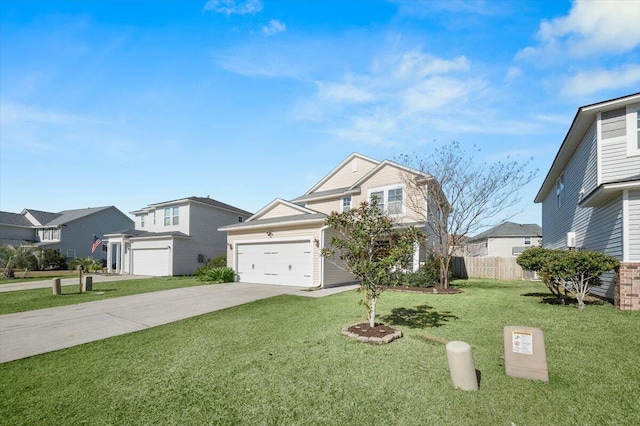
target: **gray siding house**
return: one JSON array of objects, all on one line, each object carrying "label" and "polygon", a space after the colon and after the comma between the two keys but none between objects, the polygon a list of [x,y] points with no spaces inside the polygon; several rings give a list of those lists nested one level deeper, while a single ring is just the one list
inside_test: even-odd
[{"label": "gray siding house", "polygon": [[547,175],[535,199],[542,207],[543,246],[551,248],[572,248],[599,251],[617,257],[621,262],[619,274],[609,274],[603,277],[603,285],[591,291],[596,295],[613,300],[617,308],[629,310],[640,310],[640,211],[640,93],[580,107]]},{"label": "gray siding house", "polygon": [[507,221],[475,236],[468,239],[464,251],[467,256],[474,257],[516,257],[528,248],[542,245],[542,228],[536,224],[521,224]]},{"label": "gray siding house", "polygon": [[246,211],[215,200],[208,197],[190,197],[153,204],[139,210],[131,212],[135,217],[135,228],[109,233],[107,243],[108,271],[123,274],[158,276],[190,275],[210,259],[217,256],[226,254],[227,246],[226,233],[218,231],[219,227],[245,221],[253,214]]},{"label": "gray siding house", "polygon": [[133,221],[114,206],[67,210],[55,213],[30,209],[25,209],[20,213],[0,212],[0,245],[16,247],[25,246],[31,246],[58,250],[68,258],[85,257],[91,256],[96,259],[106,259],[106,253],[100,249],[92,253],[92,247],[94,235],[102,239],[104,235],[124,227],[129,227],[133,225]]}]

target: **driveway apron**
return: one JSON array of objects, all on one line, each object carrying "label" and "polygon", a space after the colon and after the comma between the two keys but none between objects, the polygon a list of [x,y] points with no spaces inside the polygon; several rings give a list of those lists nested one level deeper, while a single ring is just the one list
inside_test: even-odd
[{"label": "driveway apron", "polygon": [[300,293],[300,289],[286,286],[242,283],[228,283],[230,284],[206,285],[134,295],[72,305],[4,315],[0,315],[0,363],[6,362],[149,328],[191,317],[283,294]]}]

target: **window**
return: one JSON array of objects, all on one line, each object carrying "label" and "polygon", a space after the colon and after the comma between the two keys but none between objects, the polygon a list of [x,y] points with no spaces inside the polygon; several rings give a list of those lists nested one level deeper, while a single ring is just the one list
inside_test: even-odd
[{"label": "window", "polygon": [[144,214],[140,216],[141,228],[144,228],[145,226],[145,218],[146,214],[145,216]]},{"label": "window", "polygon": [[38,230],[38,236],[40,240],[40,241],[59,240],[60,238],[60,230],[57,228],[43,228]]},{"label": "window", "polygon": [[557,178],[556,185],[556,190],[557,206],[558,208],[562,207],[564,199],[564,173],[563,171],[558,179]]},{"label": "window", "polygon": [[342,212],[346,212],[350,211],[351,207],[351,196],[346,197],[342,198],[341,210]]},{"label": "window", "polygon": [[640,149],[640,109],[636,110],[636,147],[639,151]]},{"label": "window", "polygon": [[177,206],[174,206],[170,207],[165,207],[164,210],[164,226],[178,225],[179,223],[179,207]]},{"label": "window", "polygon": [[155,226],[156,222],[156,212],[154,209],[153,214],[153,223]]},{"label": "window", "polygon": [[531,237],[524,237],[524,245],[531,245]]},{"label": "window", "polygon": [[243,218],[242,216],[238,216],[238,221],[239,223],[243,222]]},{"label": "window", "polygon": [[67,258],[76,258],[76,253],[75,249],[68,249],[67,252]]},{"label": "window", "polygon": [[376,196],[376,208],[386,211],[390,215],[404,215],[404,203],[403,188],[401,187],[394,186],[382,189],[375,189],[369,192],[369,198],[372,199]]},{"label": "window", "polygon": [[403,192],[402,188],[393,189],[388,191],[388,211],[390,215],[395,215],[402,214],[402,210]]}]

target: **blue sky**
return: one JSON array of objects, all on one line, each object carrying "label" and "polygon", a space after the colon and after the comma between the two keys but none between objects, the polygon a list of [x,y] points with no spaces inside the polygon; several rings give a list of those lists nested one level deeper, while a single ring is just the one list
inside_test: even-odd
[{"label": "blue sky", "polygon": [[640,90],[640,0],[606,1],[358,1],[300,0],[122,1],[51,1],[3,0],[0,4],[0,210],[18,212],[25,208],[53,211],[113,204],[126,213],[153,203],[196,195],[210,197],[255,212],[275,198],[291,199],[302,194],[354,151],[383,161],[409,153],[428,154],[435,143],[445,144],[455,140],[467,147],[478,146],[482,150],[478,160],[489,162],[513,158],[523,161],[532,157],[539,177],[526,187],[514,221],[540,223],[540,207],[532,202],[579,106],[630,94]]}]

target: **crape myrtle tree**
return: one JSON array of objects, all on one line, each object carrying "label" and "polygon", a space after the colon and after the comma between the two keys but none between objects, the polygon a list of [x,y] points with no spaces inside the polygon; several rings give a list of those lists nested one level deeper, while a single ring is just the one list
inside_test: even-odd
[{"label": "crape myrtle tree", "polygon": [[322,249],[321,255],[341,268],[353,274],[360,282],[359,292],[363,294],[361,302],[366,307],[370,326],[375,328],[376,305],[385,286],[396,284],[401,273],[411,260],[415,244],[421,240],[422,232],[413,226],[398,228],[390,217],[378,207],[375,195],[370,202],[362,202],[359,207],[341,213],[333,212],[326,220],[326,225],[337,231],[337,235],[331,238],[330,247]]},{"label": "crape myrtle tree", "polygon": [[537,170],[528,170],[530,160],[522,162],[510,160],[490,163],[478,161],[480,149],[475,148],[469,153],[465,152],[458,142],[437,146],[432,152],[423,156],[415,155],[402,155],[398,162],[419,172],[418,178],[414,173],[406,173],[403,179],[407,189],[405,203],[409,209],[421,217],[427,225],[427,248],[440,261],[440,287],[449,288],[451,261],[455,248],[461,246],[467,238],[485,227],[500,223],[515,215],[507,213],[522,199],[518,192],[536,176]]},{"label": "crape myrtle tree", "polygon": [[537,271],[545,284],[561,303],[565,305],[568,295],[572,295],[577,300],[577,308],[581,310],[585,307],[584,300],[590,288],[601,284],[600,277],[603,273],[613,270],[619,266],[619,259],[603,253],[591,251],[569,251],[558,249],[549,249],[536,247],[525,250],[515,261],[523,268],[529,270]]}]

